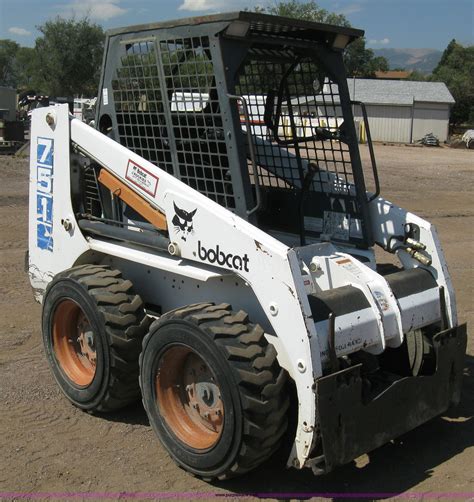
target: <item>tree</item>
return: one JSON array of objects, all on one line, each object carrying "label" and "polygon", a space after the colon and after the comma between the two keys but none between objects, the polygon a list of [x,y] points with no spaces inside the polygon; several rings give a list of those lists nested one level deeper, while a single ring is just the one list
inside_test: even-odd
[{"label": "tree", "polygon": [[35,49],[27,47],[19,47],[19,48],[16,54],[14,65],[14,71],[16,86],[19,90],[23,90],[35,88],[37,84],[36,79],[37,69]]},{"label": "tree", "polygon": [[433,72],[430,80],[444,82],[448,87],[456,102],[451,111],[451,121],[455,124],[465,123],[467,122],[474,123],[474,46],[465,47],[452,40],[446,48],[438,65]]},{"label": "tree", "polygon": [[427,81],[428,79],[427,75],[417,70],[412,70],[407,80],[412,81]]},{"label": "tree", "polygon": [[0,86],[16,86],[15,69],[15,60],[19,47],[17,43],[11,40],[7,39],[2,39],[0,42]]},{"label": "tree", "polygon": [[35,71],[37,83],[42,92],[53,96],[96,95],[100,74],[104,43],[104,32],[101,26],[91,23],[88,18],[77,20],[73,18],[67,19],[58,17],[38,27],[43,36],[36,39],[35,47],[36,63]]},{"label": "tree", "polygon": [[365,38],[359,38],[351,43],[347,48],[344,54],[344,61],[348,75],[366,78],[374,78],[376,71],[389,71],[389,66],[388,61],[383,57],[375,57],[373,50],[369,49],[365,47]]},{"label": "tree", "polygon": [[31,88],[35,86],[35,74],[36,70],[35,57],[35,52],[33,48],[21,47],[15,42],[10,39],[0,40],[0,85],[13,87],[22,90],[27,88]]},{"label": "tree", "polygon": [[287,1],[282,1],[267,7],[257,7],[257,11],[270,14],[286,17],[308,20],[317,22],[349,27],[350,24],[346,17],[342,14],[332,13],[322,8],[320,8],[314,0],[307,1],[302,3],[297,0],[291,0]]},{"label": "tree", "polygon": [[436,67],[433,71],[433,73],[440,69],[447,64],[447,62],[449,57],[458,45],[455,39],[452,39],[445,50],[444,51],[437,66]]},{"label": "tree", "polygon": [[[306,2],[301,2],[297,0],[289,0],[287,1],[281,1],[273,5],[266,7],[257,7],[255,11],[286,17],[295,18],[341,26],[350,27],[348,19],[342,14],[332,13],[318,6],[314,0],[310,0]],[[351,43],[346,50],[344,56],[344,60],[348,76],[369,77],[375,77],[375,71],[386,71],[390,68],[385,57],[375,57],[374,53],[371,49],[367,49],[365,38],[360,38]]]}]

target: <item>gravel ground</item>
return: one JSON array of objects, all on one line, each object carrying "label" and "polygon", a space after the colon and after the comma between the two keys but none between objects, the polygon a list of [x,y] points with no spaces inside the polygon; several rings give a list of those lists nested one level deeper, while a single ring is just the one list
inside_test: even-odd
[{"label": "gravel ground", "polygon": [[[318,493],[374,492],[385,498],[381,493],[426,493],[428,498],[438,498],[441,492],[474,492],[474,388],[472,376],[474,368],[474,337],[469,339],[462,404],[446,416],[436,419],[325,477],[315,478],[309,470],[285,470],[282,455],[277,455],[262,467],[240,479],[224,483],[208,484],[183,472],[169,458],[150,429],[143,407],[138,405],[107,416],[93,416],[72,407],[60,393],[46,364],[40,334],[40,306],[34,303],[31,289],[23,269],[24,253],[27,247],[27,213],[28,169],[27,160],[0,156],[0,269],[2,274],[0,292],[0,492],[110,492],[116,498],[123,492],[142,492],[141,498],[147,498],[146,492],[167,494],[181,492],[200,494],[242,495],[249,493],[278,493]],[[473,188],[474,152],[444,148],[435,149],[378,145],[376,150],[384,197],[432,221],[438,229],[456,289],[460,322],[473,323],[473,228],[474,219]],[[362,148],[363,159],[368,160],[367,150]]]}]

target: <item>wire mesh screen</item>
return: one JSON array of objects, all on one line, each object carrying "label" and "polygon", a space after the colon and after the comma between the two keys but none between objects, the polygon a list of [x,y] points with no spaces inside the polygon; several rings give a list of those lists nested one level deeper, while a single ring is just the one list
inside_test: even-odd
[{"label": "wire mesh screen", "polygon": [[208,37],[198,37],[189,39],[161,42],[160,46],[167,90],[170,98],[173,126],[179,163],[179,176],[185,182],[225,207],[233,209],[235,205],[232,182],[230,177],[226,143],[222,126],[222,121]]},{"label": "wire mesh screen", "polygon": [[[353,219],[352,237],[360,238],[360,219],[350,153],[345,134],[345,128],[339,94],[338,85],[329,79],[315,60],[307,58],[298,58],[288,50],[255,49],[250,50],[249,56],[240,74],[236,92],[246,99],[249,112],[249,126],[252,133],[260,186],[266,191],[283,188],[326,195],[319,198],[321,220],[317,225],[305,218],[305,224],[316,233],[326,233],[325,224],[330,218],[329,213],[344,213]],[[350,221],[339,222],[347,227],[343,239],[348,241]],[[245,131],[247,126],[245,118],[241,113],[241,124]]]},{"label": "wire mesh screen", "polygon": [[169,144],[167,144],[166,121],[164,110],[163,93],[158,72],[157,57],[154,40],[127,44],[112,82],[113,95],[120,143],[141,156],[165,169],[168,173],[173,173],[173,164]]},{"label": "wire mesh screen", "polygon": [[[317,66],[311,62],[294,63],[277,61],[264,61],[255,59],[249,61],[242,72],[237,92],[246,98],[249,110],[251,128],[257,149],[260,183],[270,186],[282,186],[278,178],[291,186],[301,187],[309,162],[315,162],[319,169],[313,179],[313,189],[324,192],[338,192],[349,193],[349,184],[354,182],[348,145],[342,141],[341,126],[343,122],[337,85],[326,78],[321,79]],[[273,91],[281,91],[280,100],[275,96],[273,111],[275,115],[280,104],[280,111],[274,119],[274,133],[265,124],[264,117],[268,94]],[[327,176],[323,171],[334,174],[335,177]],[[245,119],[241,114],[242,125]]]},{"label": "wire mesh screen", "polygon": [[181,39],[140,42],[127,45],[115,78],[112,82],[120,142],[143,157],[159,166],[218,203],[230,209],[236,208],[224,135],[212,60],[208,37],[194,37]]}]

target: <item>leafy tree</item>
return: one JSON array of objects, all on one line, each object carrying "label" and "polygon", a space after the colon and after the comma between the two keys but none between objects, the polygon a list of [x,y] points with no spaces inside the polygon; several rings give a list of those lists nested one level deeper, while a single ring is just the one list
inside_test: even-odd
[{"label": "leafy tree", "polygon": [[346,17],[342,14],[331,13],[325,9],[319,7],[314,0],[310,0],[303,3],[297,0],[290,0],[288,1],[281,1],[273,5],[266,7],[257,7],[257,11],[270,14],[286,17],[308,20],[317,22],[349,27],[350,24]]},{"label": "leafy tree", "polygon": [[36,86],[35,80],[36,68],[36,56],[34,48],[22,47],[12,40],[0,40],[0,85],[5,86],[10,86],[22,90]]},{"label": "leafy tree", "polygon": [[35,49],[27,47],[19,47],[14,62],[14,71],[16,86],[19,90],[23,90],[35,88],[37,83],[36,80],[37,69]]},{"label": "leafy tree", "polygon": [[16,86],[15,67],[15,63],[16,55],[19,49],[19,45],[15,42],[11,40],[7,39],[2,39],[0,42],[0,86]]},{"label": "leafy tree", "polygon": [[365,38],[359,38],[351,43],[346,50],[344,54],[344,60],[348,76],[354,76],[366,78],[374,77],[376,71],[389,71],[389,64],[384,56],[375,57],[373,50],[366,48],[365,43]]},{"label": "leafy tree", "polygon": [[451,121],[455,124],[465,123],[467,122],[474,123],[474,46],[465,47],[452,40],[447,47],[443,54],[439,64],[438,64],[429,80],[436,81],[442,81],[447,85],[456,102],[451,111]]},{"label": "leafy tree", "polygon": [[90,22],[87,17],[80,20],[57,18],[37,27],[43,35],[36,39],[35,47],[36,63],[36,80],[42,92],[53,96],[96,95],[100,74],[104,42],[104,32],[101,26]]},{"label": "leafy tree", "polygon": [[[373,55],[375,56],[370,60],[369,64],[369,68],[374,74],[375,72],[376,71],[389,71],[389,64],[386,58],[382,56],[377,56]],[[371,52],[374,54],[372,50],[370,49],[366,49],[366,50]]]},{"label": "leafy tree", "polygon": [[428,79],[427,75],[417,70],[412,70],[407,80],[412,81],[427,81]]},{"label": "leafy tree", "polygon": [[455,39],[452,39],[445,50],[444,51],[438,64],[434,70],[433,69],[433,73],[440,69],[447,64],[448,59],[449,57],[456,48],[458,45]]},{"label": "leafy tree", "polygon": [[[289,0],[287,1],[281,1],[273,5],[265,7],[257,7],[255,11],[286,17],[295,18],[341,26],[350,27],[348,19],[342,14],[332,13],[321,7],[313,0],[302,2],[295,0]],[[370,49],[366,48],[366,42],[364,37],[356,40],[349,45],[345,52],[344,59],[348,76],[369,77],[375,77],[375,71],[385,71],[389,69],[388,61],[383,57],[375,57],[374,52]]]}]

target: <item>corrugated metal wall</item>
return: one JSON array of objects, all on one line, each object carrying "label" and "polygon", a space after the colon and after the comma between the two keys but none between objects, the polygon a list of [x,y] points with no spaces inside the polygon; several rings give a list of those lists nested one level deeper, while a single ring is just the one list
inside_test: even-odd
[{"label": "corrugated metal wall", "polygon": [[449,105],[445,104],[434,103],[416,102],[414,105],[413,139],[414,142],[424,137],[426,134],[431,133],[438,137],[441,142],[447,141],[448,136],[449,118],[450,112]]},{"label": "corrugated metal wall", "polygon": [[[366,105],[371,135],[373,141],[380,141],[410,143],[412,117],[412,106],[380,105]],[[362,121],[362,114],[359,106],[356,106],[354,112],[356,120]]]},{"label": "corrugated metal wall", "polygon": [[[431,132],[437,136],[441,142],[447,141],[450,111],[450,105],[430,102],[416,102],[412,105],[400,105],[388,104],[384,105],[366,104],[367,112],[372,140],[384,142],[405,143],[415,142]],[[340,109],[333,110],[329,107],[323,108],[316,106],[309,106],[308,111],[316,117],[329,115],[336,112],[340,113]],[[357,104],[354,108],[354,117],[357,123],[363,121],[361,109]]]},{"label": "corrugated metal wall", "polygon": [[[412,106],[386,105],[366,105],[372,139],[376,141],[399,142],[404,143],[415,142],[423,138],[426,134],[431,133],[438,137],[441,142],[447,141],[448,137],[449,127],[450,106],[446,104],[422,102],[417,102]],[[360,107],[356,106],[354,112],[356,120],[362,120],[362,116]]]}]

